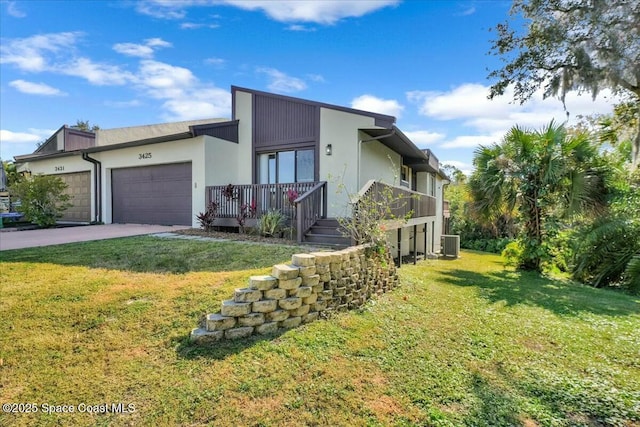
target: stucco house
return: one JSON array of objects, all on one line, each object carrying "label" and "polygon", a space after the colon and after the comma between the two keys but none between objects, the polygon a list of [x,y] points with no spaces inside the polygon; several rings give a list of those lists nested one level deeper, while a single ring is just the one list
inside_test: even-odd
[{"label": "stucco house", "polygon": [[421,150],[395,126],[395,117],[233,86],[231,90],[232,100],[231,119],[210,119],[102,130],[87,132],[63,126],[33,153],[14,157],[20,171],[59,176],[68,184],[74,206],[63,220],[83,222],[171,224],[199,226],[196,216],[205,210],[209,200],[218,203],[219,226],[236,226],[239,212],[245,212],[248,226],[271,207],[289,214],[300,242],[339,242],[333,218],[351,215],[353,196],[389,189],[408,200],[402,208],[413,212],[412,219],[388,229],[390,241],[402,256],[411,253],[429,254],[439,252],[446,212],[443,191],[448,179],[440,170],[438,160],[430,150]]}]

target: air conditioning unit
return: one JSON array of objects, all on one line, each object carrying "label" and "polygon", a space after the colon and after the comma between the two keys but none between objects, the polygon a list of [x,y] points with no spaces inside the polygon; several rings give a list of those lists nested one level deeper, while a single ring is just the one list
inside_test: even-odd
[{"label": "air conditioning unit", "polygon": [[441,238],[441,251],[443,256],[447,257],[458,258],[460,250],[460,235],[443,235]]}]

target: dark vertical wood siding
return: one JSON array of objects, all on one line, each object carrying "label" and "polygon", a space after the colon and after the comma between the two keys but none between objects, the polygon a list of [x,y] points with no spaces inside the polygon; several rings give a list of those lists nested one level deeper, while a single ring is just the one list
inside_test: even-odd
[{"label": "dark vertical wood siding", "polygon": [[47,154],[54,153],[59,151],[57,147],[57,138],[54,136],[53,138],[49,140],[44,144],[37,148],[36,152],[40,154]]},{"label": "dark vertical wood siding", "polygon": [[76,130],[68,128],[65,128],[65,136],[64,147],[65,151],[72,151],[94,147],[95,145],[95,134]]},{"label": "dark vertical wood siding", "polygon": [[254,104],[254,146],[257,150],[273,146],[299,145],[303,143],[316,142],[319,131],[319,106],[293,100],[261,95],[255,95]]},{"label": "dark vertical wood siding", "polygon": [[239,142],[238,133],[238,120],[230,122],[220,124],[214,123],[216,124],[193,126],[194,135],[197,136],[203,135],[207,135],[215,137],[229,141],[237,143]]}]

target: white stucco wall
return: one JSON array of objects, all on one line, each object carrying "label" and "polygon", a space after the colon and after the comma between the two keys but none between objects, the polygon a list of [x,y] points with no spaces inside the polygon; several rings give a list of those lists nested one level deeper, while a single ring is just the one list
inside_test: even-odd
[{"label": "white stucco wall", "polygon": [[[239,120],[238,130],[237,159],[233,166],[237,171],[237,179],[236,184],[252,184],[252,166],[253,162],[252,141],[252,128],[253,124],[252,117],[252,94],[243,91],[236,91],[235,106],[235,119]],[[222,162],[218,167],[232,167],[230,162],[229,164]]]},{"label": "white stucco wall", "polygon": [[237,166],[240,161],[240,148],[239,144],[208,136],[205,136],[205,146],[204,144],[206,170],[205,171],[205,186],[233,184],[247,184],[251,181],[244,181],[240,179],[241,171]]},{"label": "white stucco wall", "polygon": [[421,192],[419,193],[427,194],[428,186],[428,173],[426,172],[417,172],[416,177],[417,184],[416,185],[416,191]]},{"label": "white stucco wall", "polygon": [[230,119],[218,118],[206,119],[147,125],[128,127],[109,129],[101,129],[96,132],[96,145],[101,146],[153,138],[181,133],[189,131],[189,126],[201,124],[214,123],[227,121]]},{"label": "white stucco wall", "polygon": [[[345,216],[348,212],[348,193],[356,194],[360,188],[359,183],[360,168],[359,145],[359,128],[368,128],[375,127],[373,118],[325,108],[321,108],[320,118],[319,171],[319,179],[328,181],[328,217],[334,217]],[[332,156],[326,156],[325,150],[327,144],[332,144]],[[340,191],[340,185],[344,185],[344,190]]]},{"label": "white stucco wall", "polygon": [[[111,170],[119,168],[149,166],[162,164],[191,162],[192,166],[192,227],[198,227],[196,216],[199,212],[203,212],[205,208],[205,188],[206,184],[205,161],[205,136],[200,136],[195,138],[126,148],[116,150],[93,153],[91,156],[102,163],[102,194],[103,198],[102,209],[103,222],[112,223]],[[151,158],[140,158],[142,153],[151,154]]]},{"label": "white stucco wall", "polygon": [[[397,153],[378,141],[361,142],[360,181],[359,179],[360,187],[364,186],[369,180],[375,180],[384,182],[388,184],[398,186],[400,183],[400,170],[402,163],[402,157]],[[361,134],[362,139],[368,138],[368,136]]]},{"label": "white stucco wall", "polygon": [[435,242],[436,252],[439,252],[441,248],[441,244],[440,237],[443,233],[443,212],[444,190],[444,186],[450,182],[442,179],[440,175],[436,175],[436,215],[435,230],[436,240]]}]

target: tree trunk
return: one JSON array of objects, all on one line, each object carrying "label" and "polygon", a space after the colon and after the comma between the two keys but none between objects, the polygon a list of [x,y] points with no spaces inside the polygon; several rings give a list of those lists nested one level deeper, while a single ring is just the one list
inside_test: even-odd
[{"label": "tree trunk", "polygon": [[537,192],[533,192],[535,194],[524,197],[523,201],[526,205],[524,211],[526,216],[525,223],[525,235],[526,239],[524,251],[520,266],[521,270],[537,271],[541,271],[541,259],[539,255],[539,249],[542,245],[542,211],[538,204]]}]

